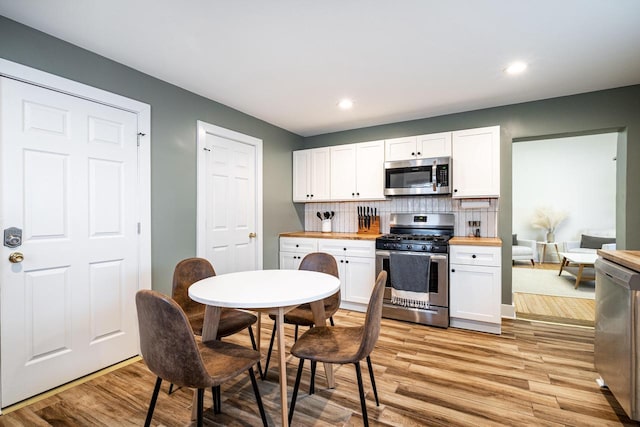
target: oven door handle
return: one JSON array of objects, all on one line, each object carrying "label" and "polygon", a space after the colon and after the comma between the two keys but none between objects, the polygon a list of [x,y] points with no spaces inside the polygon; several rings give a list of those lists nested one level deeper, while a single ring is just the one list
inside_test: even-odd
[{"label": "oven door handle", "polygon": [[[427,252],[422,252],[402,251],[394,251],[392,252],[399,253],[409,254],[416,255],[429,255],[432,260],[442,260],[446,261],[448,257],[446,254],[434,254]],[[392,251],[381,250],[376,250],[376,256],[389,257]]]}]

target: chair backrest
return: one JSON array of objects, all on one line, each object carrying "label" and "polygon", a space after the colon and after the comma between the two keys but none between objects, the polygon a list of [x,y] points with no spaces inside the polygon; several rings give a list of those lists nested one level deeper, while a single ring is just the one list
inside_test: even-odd
[{"label": "chair backrest", "polygon": [[158,292],[150,290],[139,290],[136,295],[136,304],[138,316],[139,331],[142,357],[150,370],[159,377],[179,386],[197,388],[206,388],[210,379],[201,357],[186,315],[177,303],[171,298]]},{"label": "chair backrest", "polygon": [[383,270],[378,275],[372,292],[365,317],[363,337],[358,352],[358,361],[366,357],[372,352],[379,337],[381,324],[382,309],[385,285],[387,280],[387,272]]},{"label": "chair backrest", "polygon": [[172,289],[172,297],[181,308],[190,316],[198,313],[203,314],[205,310],[205,306],[191,299],[188,295],[188,287],[199,280],[206,278],[211,277],[216,275],[214,268],[209,261],[203,258],[194,257],[185,259],[179,262],[176,266],[174,270]]},{"label": "chair backrest", "polygon": [[[304,270],[321,272],[332,275],[337,278],[339,278],[337,263],[334,257],[330,254],[319,252],[315,252],[306,255],[300,263],[299,270]],[[335,312],[339,307],[341,300],[340,289],[336,293],[324,299],[325,311],[331,311]],[[333,316],[333,313],[328,314]]]}]

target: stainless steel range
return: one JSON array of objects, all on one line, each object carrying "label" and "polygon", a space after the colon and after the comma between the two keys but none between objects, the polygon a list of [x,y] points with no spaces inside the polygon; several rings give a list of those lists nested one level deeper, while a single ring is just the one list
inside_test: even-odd
[{"label": "stainless steel range", "polygon": [[[449,324],[448,240],[454,235],[454,215],[449,213],[441,214],[419,213],[396,213],[390,215],[390,234],[384,235],[376,239],[376,275],[384,269],[388,273],[382,312],[382,317],[447,328]],[[399,284],[403,281],[411,286],[415,283],[419,289],[412,289],[417,298],[400,298]],[[411,255],[411,257],[400,257],[393,254]],[[406,271],[414,268],[415,265],[415,271]],[[422,277],[423,272],[426,277]]]}]

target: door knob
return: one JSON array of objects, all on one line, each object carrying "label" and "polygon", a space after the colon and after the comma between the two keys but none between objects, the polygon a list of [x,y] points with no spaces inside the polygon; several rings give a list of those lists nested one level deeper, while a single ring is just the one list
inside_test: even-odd
[{"label": "door knob", "polygon": [[19,263],[23,261],[24,260],[24,256],[23,253],[19,252],[12,252],[9,257],[9,261],[12,263]]},{"label": "door knob", "polygon": [[249,234],[249,238],[254,238],[256,237],[256,233],[252,232],[250,233]]}]

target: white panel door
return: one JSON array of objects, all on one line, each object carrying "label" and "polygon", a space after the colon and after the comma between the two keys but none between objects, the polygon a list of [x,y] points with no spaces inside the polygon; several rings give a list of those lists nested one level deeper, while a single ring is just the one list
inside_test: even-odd
[{"label": "white panel door", "polygon": [[[134,298],[139,282],[139,247],[137,225],[137,115],[132,113],[50,90],[0,77],[1,228],[17,227],[23,230],[23,244],[16,248],[2,247],[1,278],[1,359],[2,407],[6,406],[138,354],[138,338]],[[24,254],[23,262],[9,263],[9,254],[19,251]]]},{"label": "white panel door", "polygon": [[256,147],[248,144],[207,132],[205,141],[206,161],[206,245],[205,256],[213,265],[217,274],[257,269],[256,234]]}]

